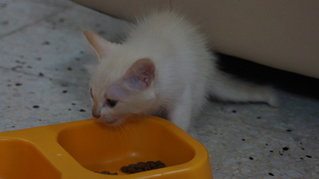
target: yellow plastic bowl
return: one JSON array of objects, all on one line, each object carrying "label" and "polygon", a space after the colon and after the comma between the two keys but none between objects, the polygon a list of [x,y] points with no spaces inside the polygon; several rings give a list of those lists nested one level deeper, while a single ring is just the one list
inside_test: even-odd
[{"label": "yellow plastic bowl", "polygon": [[[150,179],[212,179],[212,174],[208,154],[204,146],[180,129],[168,121],[160,118],[147,116],[133,116],[125,124],[118,127],[109,127],[101,124],[94,120],[90,119],[72,122],[7,132],[0,133],[0,178],[13,179],[23,178],[36,179],[104,179],[110,178],[119,179],[137,178]],[[126,174],[121,172],[120,167],[139,162],[154,161],[159,160],[166,164],[165,168],[158,169],[132,174]],[[97,173],[100,171],[118,172],[118,175],[108,175]]]}]

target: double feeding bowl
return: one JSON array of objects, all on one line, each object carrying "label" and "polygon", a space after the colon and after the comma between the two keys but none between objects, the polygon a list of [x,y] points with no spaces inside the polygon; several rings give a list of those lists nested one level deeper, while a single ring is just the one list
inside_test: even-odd
[{"label": "double feeding bowl", "polygon": [[[123,125],[115,127],[110,126],[106,126],[93,119],[83,120],[72,122],[0,133],[0,179],[109,179],[132,179],[136,178],[147,179],[212,179],[212,174],[207,150],[197,141],[182,130],[166,120],[157,117],[145,116],[134,116],[127,120]],[[159,160],[164,163],[167,167],[131,174],[123,173],[120,168],[134,163]],[[119,175],[109,175],[98,173],[102,171],[116,172]]]}]

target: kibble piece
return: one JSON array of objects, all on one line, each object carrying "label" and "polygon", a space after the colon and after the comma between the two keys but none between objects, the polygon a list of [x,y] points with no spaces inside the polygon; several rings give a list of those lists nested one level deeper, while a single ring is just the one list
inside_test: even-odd
[{"label": "kibble piece", "polygon": [[143,168],[147,167],[146,166],[146,163],[142,162],[140,162],[136,164],[138,165],[136,166]]},{"label": "kibble piece", "polygon": [[165,164],[160,161],[156,161],[157,168],[164,168],[165,166]]},{"label": "kibble piece", "polygon": [[125,173],[129,173],[126,171],[128,171],[128,167],[127,166],[123,166],[123,168],[122,166],[120,170]]}]

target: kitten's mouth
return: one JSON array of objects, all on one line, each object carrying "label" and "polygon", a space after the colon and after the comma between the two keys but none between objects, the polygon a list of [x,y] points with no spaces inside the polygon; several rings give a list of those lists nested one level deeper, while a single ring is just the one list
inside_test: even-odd
[{"label": "kitten's mouth", "polygon": [[123,121],[123,119],[119,118],[106,118],[100,117],[98,120],[104,124],[107,125],[113,126],[120,125]]}]

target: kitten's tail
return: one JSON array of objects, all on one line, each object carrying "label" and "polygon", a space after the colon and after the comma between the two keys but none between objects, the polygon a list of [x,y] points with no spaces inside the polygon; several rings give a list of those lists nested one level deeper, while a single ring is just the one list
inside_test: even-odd
[{"label": "kitten's tail", "polygon": [[277,98],[272,87],[253,84],[245,81],[239,80],[233,78],[229,75],[219,70],[216,70],[214,75],[212,75],[212,83],[210,87],[210,95],[211,95],[222,100],[240,102],[265,102],[274,107],[278,106]]}]

